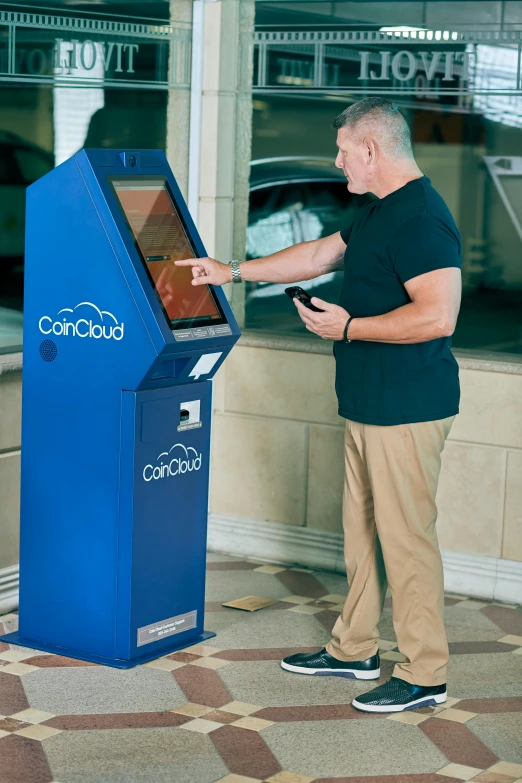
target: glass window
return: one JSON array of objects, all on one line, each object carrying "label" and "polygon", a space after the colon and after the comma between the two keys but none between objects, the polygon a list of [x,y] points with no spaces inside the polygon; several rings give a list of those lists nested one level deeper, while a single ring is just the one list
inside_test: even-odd
[{"label": "glass window", "polygon": [[[358,210],[368,199],[364,196],[354,196],[348,192],[345,181],[340,177],[324,181],[324,174],[316,173],[317,178],[277,185],[267,184],[251,193],[249,221],[247,232],[247,259],[262,257],[281,250],[297,243],[317,239],[335,232],[351,224]],[[295,334],[307,333],[285,293],[286,284],[246,283],[246,328],[262,329]],[[337,299],[342,281],[342,272],[333,272],[316,279],[303,282],[303,286],[313,294],[330,301]],[[310,176],[306,164],[312,162],[305,160],[286,168],[286,177]]]},{"label": "glass window", "polygon": [[[9,85],[0,88],[0,353],[20,349],[22,343],[25,212],[25,188],[84,146],[110,148],[164,148],[166,135],[166,110],[167,92],[139,90],[95,90],[102,93],[102,100],[93,99],[91,88],[39,86],[13,87]],[[84,93],[83,103],[79,103],[77,93]]]},{"label": "glass window", "polygon": [[[284,9],[262,1],[256,7],[257,34],[270,33],[270,42],[261,54],[261,46],[255,46],[252,189],[263,165],[260,160],[293,160],[294,172],[287,161],[284,175],[265,185],[262,202],[256,190],[251,193],[247,258],[263,255],[309,237],[326,235],[348,226],[360,205],[350,201],[344,183],[320,182],[319,172],[312,172],[312,160],[329,158],[332,166],[336,151],[332,121],[346,106],[367,95],[385,95],[400,105],[412,132],[414,152],[418,165],[446,201],[461,232],[463,247],[463,293],[461,310],[453,340],[455,348],[522,355],[522,75],[520,59],[522,44],[522,17],[513,12],[517,3],[429,3],[417,18],[418,4],[407,4],[399,11],[392,3],[332,4],[320,19],[302,3],[286,4]],[[306,331],[279,287],[256,285],[246,290],[246,327],[318,339]],[[342,272],[302,283],[303,287],[330,301],[337,302],[342,284]],[[334,45],[310,43],[325,30],[339,31]],[[306,186],[290,184],[303,166],[311,171]],[[301,43],[287,34],[289,29],[306,36]],[[353,35],[353,30],[366,30],[364,36]]]},{"label": "glass window", "polygon": [[84,147],[165,149],[168,87],[190,87],[190,24],[173,22],[173,33],[170,38],[160,19],[168,25],[170,16],[169,4],[152,2],[147,5],[153,19],[150,25],[144,17],[136,24],[129,5],[108,1],[98,19],[85,5],[87,15],[64,4],[57,12],[61,21],[55,30],[37,4],[12,9],[0,38],[5,45],[0,52],[0,353],[19,349],[22,343],[25,198],[26,187]]},{"label": "glass window", "polygon": [[50,171],[53,167],[53,156],[28,148],[22,147],[14,147],[12,152],[15,163],[17,166],[24,184],[29,185]]},{"label": "glass window", "polygon": [[0,143],[0,186],[7,185],[9,184],[11,177],[11,171],[12,163],[10,159],[11,157],[11,153],[10,148],[6,145]]}]

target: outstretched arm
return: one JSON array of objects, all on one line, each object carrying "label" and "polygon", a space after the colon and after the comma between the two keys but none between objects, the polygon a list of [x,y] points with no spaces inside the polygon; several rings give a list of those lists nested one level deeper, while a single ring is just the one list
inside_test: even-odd
[{"label": "outstretched arm", "polygon": [[[243,280],[257,282],[291,283],[315,278],[333,270],[342,268],[346,245],[338,232],[332,235],[316,240],[295,245],[263,258],[241,263],[240,269]],[[221,285],[232,281],[232,274],[229,266],[207,256],[206,258],[178,260],[174,262],[178,266],[192,266],[193,285],[202,285],[206,284]]]}]

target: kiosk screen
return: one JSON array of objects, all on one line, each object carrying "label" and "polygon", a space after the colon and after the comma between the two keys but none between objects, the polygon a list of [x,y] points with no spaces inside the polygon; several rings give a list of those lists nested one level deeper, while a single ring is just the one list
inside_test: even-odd
[{"label": "kiosk screen", "polygon": [[172,329],[186,328],[192,326],[205,326],[226,323],[209,286],[192,287],[192,269],[188,267],[176,267],[175,260],[197,257],[168,188],[166,177],[143,175],[123,178],[109,177],[142,261]]}]

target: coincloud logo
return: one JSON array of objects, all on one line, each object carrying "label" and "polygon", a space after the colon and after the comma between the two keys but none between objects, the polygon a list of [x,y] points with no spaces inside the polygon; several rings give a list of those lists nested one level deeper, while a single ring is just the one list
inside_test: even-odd
[{"label": "coincloud logo", "polygon": [[59,311],[57,316],[53,318],[47,315],[41,317],[39,321],[39,329],[43,334],[48,335],[101,339],[120,341],[124,335],[124,322],[120,324],[115,316],[108,311],[100,309],[91,302],[81,302],[73,308],[64,308]]},{"label": "coincloud logo", "polygon": [[186,447],[180,443],[176,443],[170,448],[168,452],[162,452],[158,457],[155,465],[150,464],[146,465],[143,471],[143,477],[146,482],[162,479],[174,477],[188,472],[199,471],[202,463],[202,454],[197,452],[193,447]]}]

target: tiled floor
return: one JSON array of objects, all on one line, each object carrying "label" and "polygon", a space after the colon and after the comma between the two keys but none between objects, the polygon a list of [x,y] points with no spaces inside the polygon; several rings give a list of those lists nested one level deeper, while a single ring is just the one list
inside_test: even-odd
[{"label": "tiled floor", "polygon": [[[357,712],[350,705],[351,698],[376,684],[337,678],[304,677],[283,672],[278,663],[283,655],[324,646],[347,588],[343,576],[296,569],[264,566],[220,555],[209,555],[206,628],[218,632],[215,639],[131,670],[117,670],[0,643],[0,783],[256,783],[448,783],[473,779],[482,783],[522,783],[522,608],[469,600],[464,596],[446,596],[446,621],[450,644],[449,699],[445,706],[385,717]],[[397,649],[388,604],[382,622],[382,681],[390,676],[395,660],[402,658]],[[252,614],[222,607],[221,602],[253,594],[270,597],[278,603]],[[0,630],[16,630],[17,615],[0,617]]]}]

